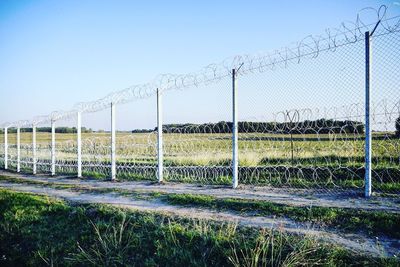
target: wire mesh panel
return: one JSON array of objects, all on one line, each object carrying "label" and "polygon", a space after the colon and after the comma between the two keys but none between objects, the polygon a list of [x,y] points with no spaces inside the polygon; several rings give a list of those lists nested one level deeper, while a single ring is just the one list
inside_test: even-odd
[{"label": "wire mesh panel", "polygon": [[77,115],[55,121],[55,170],[56,174],[61,174],[72,175],[76,176],[77,172],[77,119]]},{"label": "wire mesh panel", "polygon": [[16,171],[17,167],[17,140],[16,135],[17,129],[15,128],[9,128],[8,131],[8,168],[11,170]]},{"label": "wire mesh panel", "polygon": [[384,193],[400,193],[400,74],[400,33],[398,30],[390,31],[387,29],[379,29],[371,39],[372,53],[371,86],[371,93],[373,113],[371,120],[373,134],[372,147],[372,182],[373,192]]},{"label": "wire mesh panel", "polygon": [[0,132],[0,167],[3,168],[4,168],[5,151],[4,136],[4,129],[1,129]]},{"label": "wire mesh panel", "polygon": [[364,143],[363,139],[364,127],[363,107],[364,87],[364,41],[359,39],[351,42],[342,42],[340,46],[330,47],[327,39],[317,47],[312,43],[304,42],[291,51],[280,51],[271,55],[274,60],[268,60],[266,65],[258,67],[250,73],[240,76],[238,80],[239,122],[239,183],[258,185],[282,186],[300,188],[324,189],[329,190],[343,188],[362,188],[364,176],[363,163]]},{"label": "wire mesh panel", "polygon": [[164,122],[163,126],[164,150],[164,176],[166,181],[179,181],[200,183],[223,184],[231,184],[231,178],[232,143],[231,132],[231,115],[232,109],[231,104],[232,86],[230,77],[223,77],[217,82],[196,88],[179,91],[165,91],[163,94],[163,112]]},{"label": "wire mesh panel", "polygon": [[0,129],[0,167],[3,168],[5,167],[4,162],[5,164],[5,151],[4,134],[4,129]]},{"label": "wire mesh panel", "polygon": [[20,150],[21,156],[20,155],[21,172],[23,172],[32,173],[33,169],[33,157],[32,136],[32,128],[21,128],[20,146]]},{"label": "wire mesh panel", "polygon": [[156,101],[155,96],[137,101],[127,104],[116,106],[116,149],[117,171],[117,178],[127,180],[152,180],[156,181],[157,159],[156,147],[157,143],[156,132]]},{"label": "wire mesh panel", "polygon": [[110,125],[110,108],[91,113],[85,114],[82,117],[82,175],[88,177],[104,179],[109,179],[111,175],[111,162],[110,158],[111,150]]},{"label": "wire mesh panel", "polygon": [[37,123],[36,132],[36,155],[37,173],[46,174],[51,174],[51,125],[47,122],[38,124]]}]

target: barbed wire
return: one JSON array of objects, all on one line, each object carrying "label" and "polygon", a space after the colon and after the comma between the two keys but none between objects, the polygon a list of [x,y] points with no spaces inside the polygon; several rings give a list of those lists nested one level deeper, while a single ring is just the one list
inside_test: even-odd
[{"label": "barbed wire", "polygon": [[[363,155],[364,113],[362,102],[339,106],[283,110],[272,114],[272,120],[268,120],[264,117],[256,117],[239,122],[239,140],[242,144],[239,152],[240,168],[240,184],[284,186],[306,188],[317,188],[328,191],[344,188],[363,188]],[[180,125],[164,125],[165,180],[170,181],[187,181],[208,184],[229,184],[231,172],[230,162],[231,158],[231,139],[229,122]],[[118,136],[117,149],[117,174],[119,178],[134,179],[156,179],[157,138],[156,129],[147,133],[135,134],[125,134]],[[398,150],[400,139],[395,138],[391,130],[374,135],[374,162],[373,175],[375,182],[374,186],[386,192],[396,192],[390,188],[384,188],[388,184],[398,182],[399,172],[397,167],[399,160]],[[101,175],[105,178],[110,175],[110,140],[107,135],[101,136],[89,135],[82,139],[82,165],[85,173]],[[394,101],[383,99],[377,102],[372,103],[371,114],[373,124],[383,124],[387,127],[393,127],[394,122],[400,115],[400,100]],[[77,150],[76,140],[58,141],[56,145],[57,156],[56,167],[58,173],[75,173],[77,166],[76,156]],[[51,147],[48,141],[37,142],[37,166],[39,172],[49,173],[51,164],[50,153]],[[21,144],[21,167],[30,170],[32,163],[32,144]],[[8,144],[10,168],[15,168],[17,161],[17,144]],[[0,146],[0,153],[5,147]]]},{"label": "barbed wire", "polygon": [[317,58],[321,52],[334,51],[343,46],[364,40],[364,32],[372,29],[379,23],[377,30],[380,35],[398,31],[400,30],[400,16],[390,16],[389,10],[385,4],[376,9],[368,7],[360,10],[356,17],[355,21],[346,21],[341,23],[339,27],[325,30],[325,34],[316,36],[311,35],[304,38],[300,41],[290,46],[267,53],[260,53],[253,55],[241,55],[228,58],[219,63],[210,64],[202,68],[200,71],[186,74],[161,74],[155,77],[151,82],[144,84],[134,85],[122,90],[116,91],[109,94],[102,98],[88,102],[80,102],[74,105],[71,111],[55,111],[48,115],[34,117],[32,120],[23,120],[15,122],[8,122],[1,124],[1,128],[10,127],[31,127],[35,125],[45,124],[55,120],[68,119],[76,115],[77,112],[86,113],[94,112],[109,108],[110,104],[121,104],[130,102],[136,100],[150,97],[156,94],[157,88],[163,91],[174,90],[178,90],[190,87],[197,87],[201,85],[208,85],[219,81],[226,77],[231,75],[232,69],[236,69],[241,65],[243,66],[237,74],[242,75],[255,72],[263,72],[281,67],[286,68],[293,63],[299,63],[306,58]]}]

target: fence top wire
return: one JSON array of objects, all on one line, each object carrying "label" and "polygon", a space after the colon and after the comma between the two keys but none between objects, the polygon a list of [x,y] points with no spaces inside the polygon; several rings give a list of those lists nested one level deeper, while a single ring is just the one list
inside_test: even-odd
[{"label": "fence top wire", "polygon": [[108,108],[111,103],[116,104],[128,103],[140,99],[147,98],[156,94],[158,88],[164,91],[188,88],[215,83],[231,75],[232,69],[237,69],[242,66],[236,75],[244,75],[255,72],[264,72],[269,70],[273,70],[279,67],[286,68],[290,64],[299,63],[305,58],[317,58],[320,53],[327,51],[335,51],[341,47],[363,41],[365,37],[364,33],[367,31],[376,30],[375,37],[400,31],[400,16],[389,16],[387,6],[383,5],[377,9],[371,8],[365,8],[359,11],[356,17],[355,21],[346,21],[341,23],[339,27],[326,29],[324,34],[320,35],[310,35],[304,38],[300,41],[289,46],[270,52],[254,54],[240,55],[228,58],[219,63],[210,64],[204,67],[199,71],[186,74],[161,74],[157,76],[150,83],[135,85],[131,86],[122,90],[115,91],[102,98],[88,102],[80,102],[74,105],[72,109],[68,111],[55,111],[48,115],[41,116],[37,116],[30,120],[22,120],[14,122],[9,122],[1,124],[1,128],[20,127],[30,127],[49,123],[52,121],[70,119],[75,116],[77,112],[86,113],[95,112]]}]

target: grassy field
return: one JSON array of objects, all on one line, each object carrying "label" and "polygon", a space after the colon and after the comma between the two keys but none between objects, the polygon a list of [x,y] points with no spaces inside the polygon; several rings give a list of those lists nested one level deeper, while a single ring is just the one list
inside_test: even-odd
[{"label": "grassy field", "polygon": [[[321,164],[335,164],[339,163],[338,159],[342,159],[341,165],[361,166],[363,162],[364,142],[361,135],[321,134],[295,135],[292,143],[289,135],[252,133],[246,134],[239,133],[239,154],[241,166],[259,166],[274,162],[312,164],[313,162]],[[164,148],[166,159],[179,165],[229,165],[231,158],[231,134],[164,134]],[[135,160],[148,158],[148,161],[154,161],[156,154],[156,133],[117,133],[117,156],[119,160]],[[373,155],[375,159],[376,166],[399,166],[400,144],[400,138],[382,138],[382,134],[374,134]],[[93,152],[96,156],[108,158],[109,154],[110,138],[110,133],[82,133],[83,152]],[[68,148],[76,148],[76,134],[64,134],[56,133],[57,151],[60,158],[68,157],[71,152]],[[49,149],[51,142],[51,134],[39,132],[37,136],[37,143],[38,149]],[[31,149],[32,133],[21,133],[21,146],[27,150]],[[9,146],[16,145],[16,134],[8,134]],[[0,134],[0,141],[5,138]]]},{"label": "grassy field", "polygon": [[62,201],[52,199],[48,197],[15,192],[7,190],[0,190],[0,264],[2,266],[163,266],[310,266],[318,265],[327,266],[399,266],[396,258],[378,258],[349,251],[339,246],[320,242],[310,237],[286,234],[278,230],[264,230],[240,227],[230,224],[216,224],[211,222],[171,217],[152,213],[134,212],[102,205],[72,205]]},{"label": "grassy field", "polygon": [[[325,187],[348,186],[357,188],[362,187],[364,158],[364,143],[362,135],[342,134],[321,134],[293,135],[292,139],[288,134],[239,133],[239,161],[242,168],[240,175],[243,183],[268,184],[284,184],[288,183],[301,185],[306,188],[316,181]],[[166,176],[172,180],[183,181],[200,180],[211,182],[226,183],[230,174],[228,169],[231,163],[231,134],[180,134],[170,133],[164,135],[164,165],[170,169]],[[155,133],[135,133],[117,132],[117,160],[120,167],[120,177],[136,179],[146,178],[155,179],[155,173],[153,169],[156,165],[156,145],[157,141]],[[373,175],[379,186],[387,191],[400,191],[400,139],[393,138],[393,133],[373,133]],[[108,167],[110,159],[110,133],[82,133],[82,149],[84,166],[92,166],[85,172],[100,176],[108,176]],[[76,161],[76,134],[64,134],[56,133],[57,145],[57,159],[60,164]],[[37,133],[37,153],[39,161],[50,162],[50,133]],[[22,148],[21,157],[28,159],[32,157],[31,141],[32,133],[21,133]],[[16,142],[16,134],[9,134],[10,158],[15,160],[16,150],[14,145]],[[132,170],[148,166],[149,170],[134,171]],[[290,182],[281,182],[286,179]],[[206,165],[209,169],[202,167]]]}]

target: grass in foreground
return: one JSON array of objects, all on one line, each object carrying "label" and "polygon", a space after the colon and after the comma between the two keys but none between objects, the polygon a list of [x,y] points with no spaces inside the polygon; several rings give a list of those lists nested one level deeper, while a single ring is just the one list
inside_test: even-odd
[{"label": "grass in foreground", "polygon": [[391,237],[400,238],[400,214],[384,211],[366,210],[358,209],[327,207],[314,206],[306,207],[294,206],[269,202],[268,201],[226,198],[216,198],[212,196],[189,194],[163,194],[159,195],[168,203],[178,205],[206,207],[207,208],[222,210],[232,210],[245,213],[250,212],[265,216],[270,216],[287,217],[296,221],[305,222],[313,222],[337,228],[346,231],[364,231],[369,234],[378,235],[383,234]]},{"label": "grass in foreground", "polygon": [[176,193],[169,194],[158,192],[152,192],[150,193],[124,189],[110,188],[99,188],[87,187],[70,184],[61,184],[0,176],[0,181],[38,185],[52,188],[84,192],[107,193],[116,193],[128,197],[145,200],[158,199],[173,205],[201,207],[216,210],[221,210],[255,214],[262,216],[272,216],[285,217],[300,222],[311,222],[347,232],[355,232],[362,231],[369,235],[384,235],[394,238],[400,238],[400,214],[394,212],[371,210],[314,206],[297,206],[282,204],[259,200],[230,198],[217,198],[209,195]]},{"label": "grass in foreground", "polygon": [[209,222],[168,217],[150,213],[133,212],[102,205],[73,205],[46,197],[23,193],[18,193],[7,190],[0,190],[0,265],[5,266],[131,266],[135,265],[146,266],[295,266],[304,265],[308,266],[318,264],[328,266],[344,265],[351,266],[396,266],[396,259],[378,258],[358,255],[335,245],[322,244],[311,238],[285,234],[281,232],[246,228],[238,228],[234,225],[228,224],[217,225]]}]

